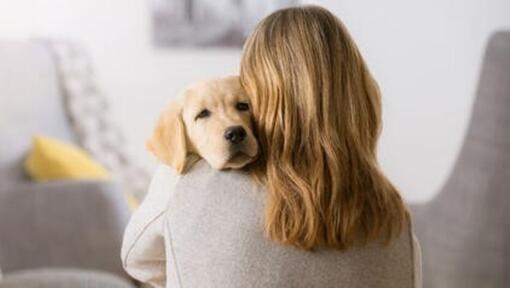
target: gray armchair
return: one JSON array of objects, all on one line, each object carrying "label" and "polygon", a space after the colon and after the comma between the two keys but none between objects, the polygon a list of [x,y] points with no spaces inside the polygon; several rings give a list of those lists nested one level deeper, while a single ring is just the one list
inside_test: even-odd
[{"label": "gray armchair", "polygon": [[477,288],[481,287],[500,288],[510,287],[510,59],[510,32],[499,32],[492,36],[487,47],[483,64],[477,93],[467,134],[462,148],[452,172],[439,195],[424,205],[411,206],[415,223],[414,227],[422,247],[424,288]]},{"label": "gray armchair", "polygon": [[46,46],[33,42],[0,42],[0,268],[4,274],[0,287],[133,287],[121,266],[120,249],[123,231],[130,215],[124,195],[115,182],[95,181],[57,181],[38,183],[28,180],[22,169],[23,158],[30,146],[32,135],[43,134],[76,143],[76,138],[68,122],[54,59]]}]

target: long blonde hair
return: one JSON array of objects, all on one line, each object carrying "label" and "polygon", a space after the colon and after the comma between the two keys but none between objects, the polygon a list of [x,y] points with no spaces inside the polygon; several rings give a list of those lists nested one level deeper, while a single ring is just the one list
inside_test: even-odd
[{"label": "long blonde hair", "polygon": [[254,116],[254,123],[261,150],[260,157],[251,167],[252,173],[268,187],[265,216],[265,232],[270,239],[305,249],[311,249],[319,246],[346,249],[359,241],[364,244],[373,239],[385,239],[386,244],[401,232],[409,219],[409,214],[398,191],[382,173],[376,158],[376,147],[381,128],[381,97],[376,83],[370,74],[358,49],[340,20],[327,10],[316,6],[305,6],[279,10],[262,20],[244,46],[241,64],[241,82],[249,94]]}]

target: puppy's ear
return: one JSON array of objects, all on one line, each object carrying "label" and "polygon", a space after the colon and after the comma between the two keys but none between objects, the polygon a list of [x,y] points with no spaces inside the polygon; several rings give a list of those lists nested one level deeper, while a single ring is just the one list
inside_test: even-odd
[{"label": "puppy's ear", "polygon": [[152,135],[146,142],[146,148],[150,151],[161,161],[171,166],[180,174],[182,174],[186,167],[186,161],[188,154],[187,140],[185,126],[182,117],[182,109],[180,103],[174,102],[160,115]]}]

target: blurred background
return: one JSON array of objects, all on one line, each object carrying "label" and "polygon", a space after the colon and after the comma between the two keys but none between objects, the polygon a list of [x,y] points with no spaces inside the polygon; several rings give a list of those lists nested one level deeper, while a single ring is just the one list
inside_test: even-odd
[{"label": "blurred background", "polygon": [[[8,56],[16,46],[32,41],[48,43],[57,59],[60,78],[67,68],[82,71],[81,60],[86,59],[87,71],[91,70],[93,89],[108,105],[108,122],[117,138],[107,143],[121,143],[124,149],[116,166],[134,165],[140,179],[138,189],[142,191],[158,162],[144,149],[144,142],[151,132],[157,116],[165,104],[190,82],[215,76],[238,73],[242,41],[260,18],[278,7],[299,4],[317,4],[329,9],[343,21],[361,50],[383,93],[383,131],[379,147],[379,158],[385,172],[397,185],[406,201],[413,204],[423,204],[437,196],[451,174],[467,133],[479,85],[485,52],[491,36],[497,31],[510,30],[510,0],[434,0],[420,1],[398,0],[376,1],[361,0],[315,1],[262,1],[96,0],[0,0],[0,40]],[[9,134],[7,126],[10,107],[30,106],[31,99],[5,93],[1,93],[0,126]],[[38,267],[44,262],[6,266],[7,258],[15,255],[0,251],[0,266],[4,272],[22,267]],[[490,259],[504,266],[496,277],[510,286],[509,261]],[[0,80],[0,91],[18,91],[9,84],[16,80],[7,77],[13,73],[7,68]],[[120,225],[112,237],[118,242],[128,212],[120,208]],[[189,8],[202,13],[199,21],[190,26],[186,24]],[[68,77],[59,85],[72,92],[74,78]],[[494,240],[505,249],[508,260],[508,236]],[[92,169],[100,179],[104,171],[85,161],[83,165]],[[67,57],[77,51],[86,55],[74,62]],[[34,66],[30,63],[20,63],[28,74]],[[450,285],[443,283],[432,287],[476,287]],[[3,153],[15,144],[4,142]],[[2,65],[15,58],[4,55]],[[40,138],[40,146],[54,144]],[[508,56],[500,56],[495,62],[505,62]],[[32,243],[26,243],[25,252],[29,254]],[[445,275],[452,275],[452,266],[445,270]],[[22,121],[31,122],[30,113]],[[498,72],[495,76],[510,80]],[[109,269],[122,274],[118,267]],[[20,243],[12,239],[13,248]],[[42,100],[37,108],[46,107]],[[73,43],[70,48],[60,43]],[[130,179],[132,174],[126,174],[123,179]],[[94,252],[97,243],[89,247]],[[131,199],[133,208],[137,199]],[[28,88],[33,84],[23,82]]]},{"label": "blurred background", "polygon": [[[384,109],[384,127],[380,147],[380,160],[385,170],[409,200],[424,201],[431,198],[446,178],[462,142],[474,96],[483,49],[491,32],[510,25],[510,2],[506,0],[488,0],[370,1],[306,1],[322,5],[337,14],[347,26],[360,48],[383,91]],[[12,1],[2,0],[0,4],[0,39],[62,38],[78,41],[89,51],[99,86],[111,105],[111,112],[116,122],[120,124],[128,142],[130,153],[150,168],[154,167],[154,161],[143,148],[161,107],[185,85],[193,81],[218,75],[238,73],[240,48],[165,48],[154,46],[151,2],[139,0],[108,1],[92,0],[22,0]]]}]

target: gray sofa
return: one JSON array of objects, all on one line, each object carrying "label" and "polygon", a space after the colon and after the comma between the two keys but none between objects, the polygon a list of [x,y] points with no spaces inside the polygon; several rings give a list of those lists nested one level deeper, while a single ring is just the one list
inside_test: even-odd
[{"label": "gray sofa", "polygon": [[130,215],[124,195],[116,183],[103,181],[57,181],[38,183],[28,180],[22,168],[23,160],[34,134],[43,134],[76,143],[75,136],[69,125],[63,104],[60,86],[54,59],[46,46],[33,42],[0,42],[0,268],[4,274],[0,282],[0,287],[133,287],[132,282],[123,271],[119,256],[123,231]]},{"label": "gray sofa", "polygon": [[415,222],[414,227],[422,247],[424,288],[478,288],[482,287],[499,288],[510,288],[510,32],[498,32],[491,37],[487,46],[480,76],[479,84],[470,122],[463,146],[449,178],[439,194],[428,204],[411,206]]}]

